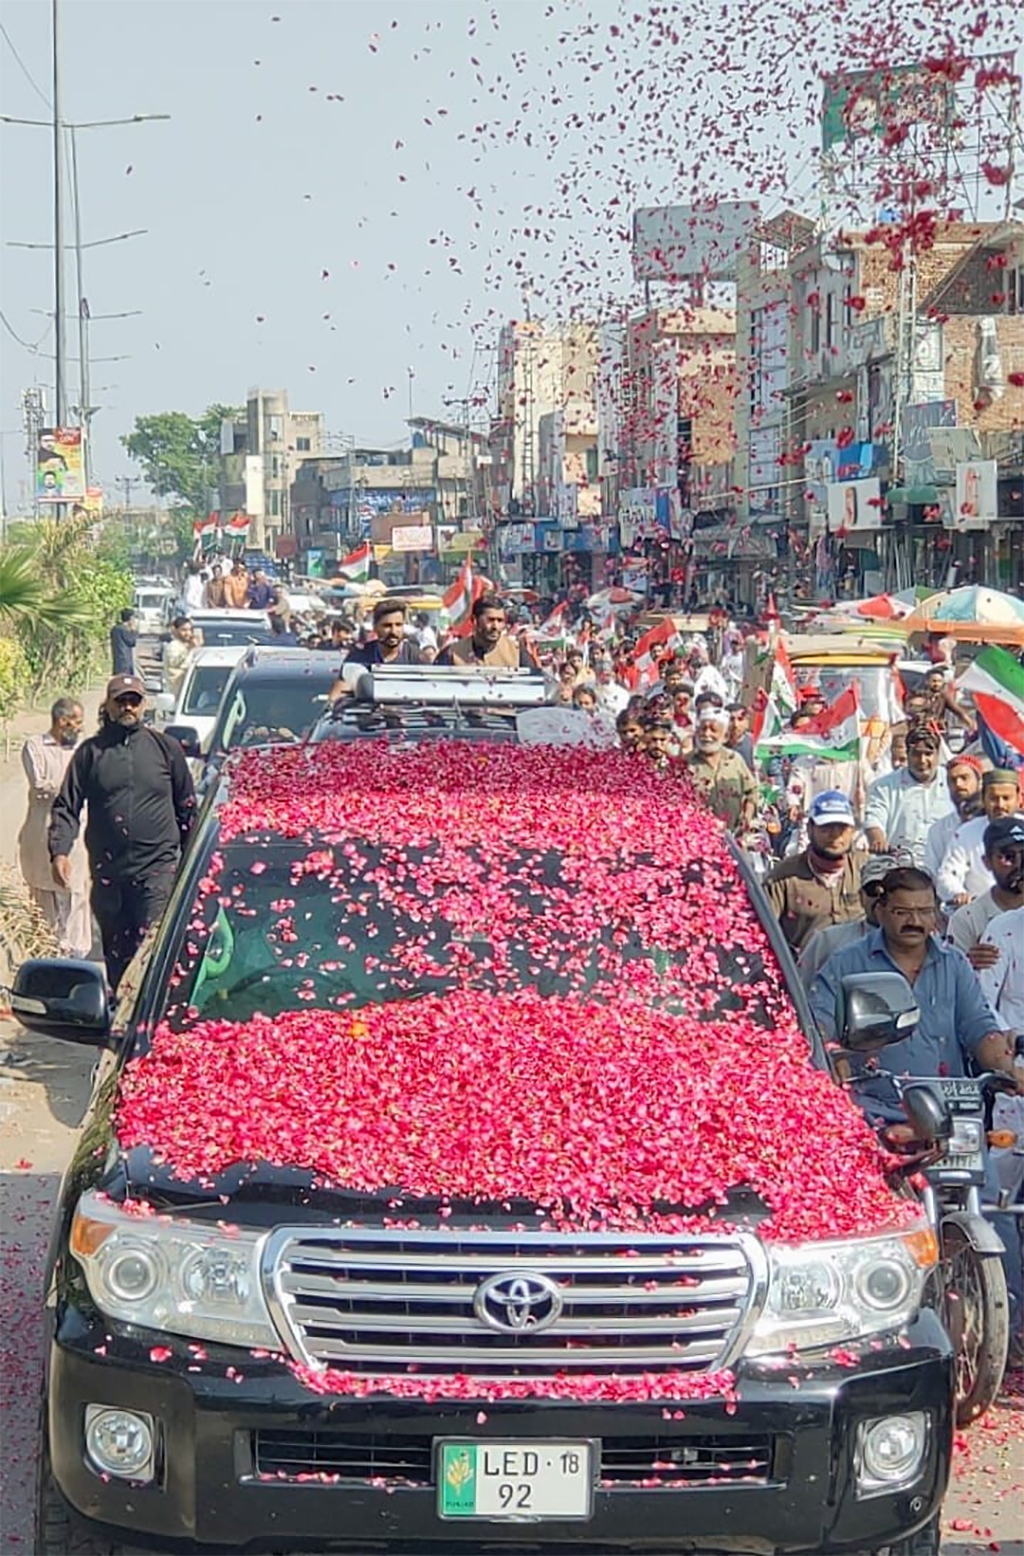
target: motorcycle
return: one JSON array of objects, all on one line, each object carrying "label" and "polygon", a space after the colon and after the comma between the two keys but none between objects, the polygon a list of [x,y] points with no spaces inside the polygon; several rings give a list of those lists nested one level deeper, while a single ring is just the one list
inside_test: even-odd
[{"label": "motorcycle", "polygon": [[914,1107],[922,1105],[921,1092],[927,1092],[939,1104],[923,1138],[900,1139],[901,1126],[881,1125],[882,1144],[902,1158],[895,1169],[917,1193],[939,1240],[940,1254],[932,1298],[954,1347],[956,1359],[956,1421],[963,1427],[983,1415],[996,1398],[1003,1378],[1009,1342],[1009,1300],[1001,1257],[1005,1248],[980,1202],[985,1176],[986,1123],[996,1094],[1013,1088],[1013,1081],[1001,1072],[987,1072],[975,1077],[902,1078],[886,1073],[904,1104],[913,1130],[922,1119],[914,1117]]},{"label": "motorcycle", "polygon": [[1009,1340],[1009,1301],[1003,1264],[1004,1245],[981,1204],[988,1125],[996,1095],[1016,1090],[1013,1078],[1002,1072],[989,1072],[973,1077],[907,1078],[878,1067],[876,1055],[888,1045],[906,1040],[920,1018],[910,985],[897,973],[869,973],[843,979],[844,1015],[842,1045],[848,1056],[870,1060],[868,1069],[844,1077],[843,1084],[852,1090],[867,1081],[888,1080],[900,1101],[907,1123],[879,1122],[878,1131],[894,1178],[905,1182],[917,1194],[938,1240],[940,1253],[931,1299],[948,1332],[955,1351],[955,1411],[958,1426],[973,1422],[989,1408],[998,1393],[1006,1363]]}]

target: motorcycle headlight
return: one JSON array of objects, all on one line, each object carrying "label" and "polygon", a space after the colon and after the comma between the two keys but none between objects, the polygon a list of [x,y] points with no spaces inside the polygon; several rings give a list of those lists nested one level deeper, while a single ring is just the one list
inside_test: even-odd
[{"label": "motorcycle headlight", "polygon": [[260,1277],[260,1257],[267,1234],[168,1216],[141,1216],[129,1213],[97,1193],[86,1193],[79,1201],[72,1224],[70,1248],[83,1270],[92,1299],[105,1316],[155,1330],[252,1348],[278,1349],[281,1343],[264,1299]]},{"label": "motorcycle headlight", "polygon": [[938,1259],[937,1240],[929,1228],[905,1233],[852,1241],[767,1246],[771,1274],[767,1297],[746,1351],[752,1355],[833,1345],[901,1327],[911,1321],[919,1309],[926,1278]]}]

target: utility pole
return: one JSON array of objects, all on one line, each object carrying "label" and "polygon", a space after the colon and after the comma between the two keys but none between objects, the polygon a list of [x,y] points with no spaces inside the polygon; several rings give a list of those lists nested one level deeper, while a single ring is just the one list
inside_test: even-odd
[{"label": "utility pole", "polygon": [[[52,95],[54,230],[55,415],[56,426],[64,426],[66,422],[66,389],[63,214],[63,128],[60,91],[60,0],[52,0]],[[62,507],[57,504],[58,517]]]},{"label": "utility pole", "polygon": [[133,489],[139,482],[140,478],[129,475],[115,477],[114,484],[124,492],[124,508],[126,515],[131,507],[131,494]]}]

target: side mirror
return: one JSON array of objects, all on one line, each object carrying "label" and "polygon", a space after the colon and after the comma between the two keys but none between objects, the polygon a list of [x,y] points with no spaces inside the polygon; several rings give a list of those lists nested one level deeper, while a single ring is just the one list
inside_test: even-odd
[{"label": "side mirror", "polygon": [[930,1145],[947,1142],[951,1138],[953,1130],[953,1119],[949,1104],[937,1089],[926,1082],[905,1083],[902,1093],[902,1106],[913,1129],[916,1138]]},{"label": "side mirror", "polygon": [[850,974],[842,980],[842,1015],[841,1040],[844,1047],[855,1053],[870,1053],[908,1038],[919,1022],[920,1012],[909,984],[903,976],[895,972]]},{"label": "side mirror", "polygon": [[105,972],[96,963],[69,959],[30,959],[18,968],[11,991],[11,1011],[22,1026],[40,1034],[75,1042],[104,1046],[109,1034],[110,1016]]},{"label": "side mirror", "polygon": [[200,739],[198,731],[192,726],[169,724],[164,727],[164,734],[177,740],[182,747],[186,757],[197,760],[201,760],[202,754],[200,747]]}]

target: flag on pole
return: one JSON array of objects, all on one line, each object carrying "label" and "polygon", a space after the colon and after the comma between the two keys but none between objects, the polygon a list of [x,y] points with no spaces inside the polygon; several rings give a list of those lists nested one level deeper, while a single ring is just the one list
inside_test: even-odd
[{"label": "flag on pole", "polygon": [[250,516],[242,511],[238,511],[226,521],[223,527],[223,535],[230,540],[243,540],[247,537],[250,526]]},{"label": "flag on pole", "polygon": [[980,722],[982,734],[986,731],[1002,746],[1008,747],[1019,757],[1024,756],[1024,668],[1008,650],[994,645],[984,647],[958,682],[958,686],[970,691]]},{"label": "flag on pole", "polygon": [[561,602],[536,629],[534,635],[539,639],[545,640],[562,639],[568,635],[566,621],[568,606],[567,602]]},{"label": "flag on pole", "polygon": [[369,541],[364,541],[345,557],[338,565],[338,574],[343,574],[351,582],[365,582],[369,579],[372,550]]},{"label": "flag on pole", "polygon": [[631,691],[645,690],[658,681],[660,650],[677,646],[680,640],[679,634],[671,617],[667,617],[641,636],[636,645],[632,663],[625,671],[624,680]]},{"label": "flag on pole", "polygon": [[193,536],[196,541],[201,541],[216,535],[219,528],[219,514],[211,511],[205,518],[197,517],[193,523]]},{"label": "flag on pole", "polygon": [[755,757],[759,760],[781,755],[791,757],[811,756],[823,761],[858,761],[861,753],[861,726],[858,694],[855,684],[847,688],[831,707],[809,726],[799,729],[792,729],[774,697],[769,696],[761,732],[755,741]]},{"label": "flag on pole", "polygon": [[474,603],[485,591],[485,581],[474,573],[468,556],[456,578],[444,594],[442,600],[444,608],[448,615],[450,629],[454,636],[463,637],[471,630],[472,624],[471,610]]},{"label": "flag on pole", "polygon": [[752,734],[755,746],[766,726],[769,706],[774,705],[774,717],[783,722],[796,710],[797,698],[795,677],[784,639],[776,633],[771,673],[767,694],[759,693],[766,700],[759,706],[755,706],[752,722]]}]

